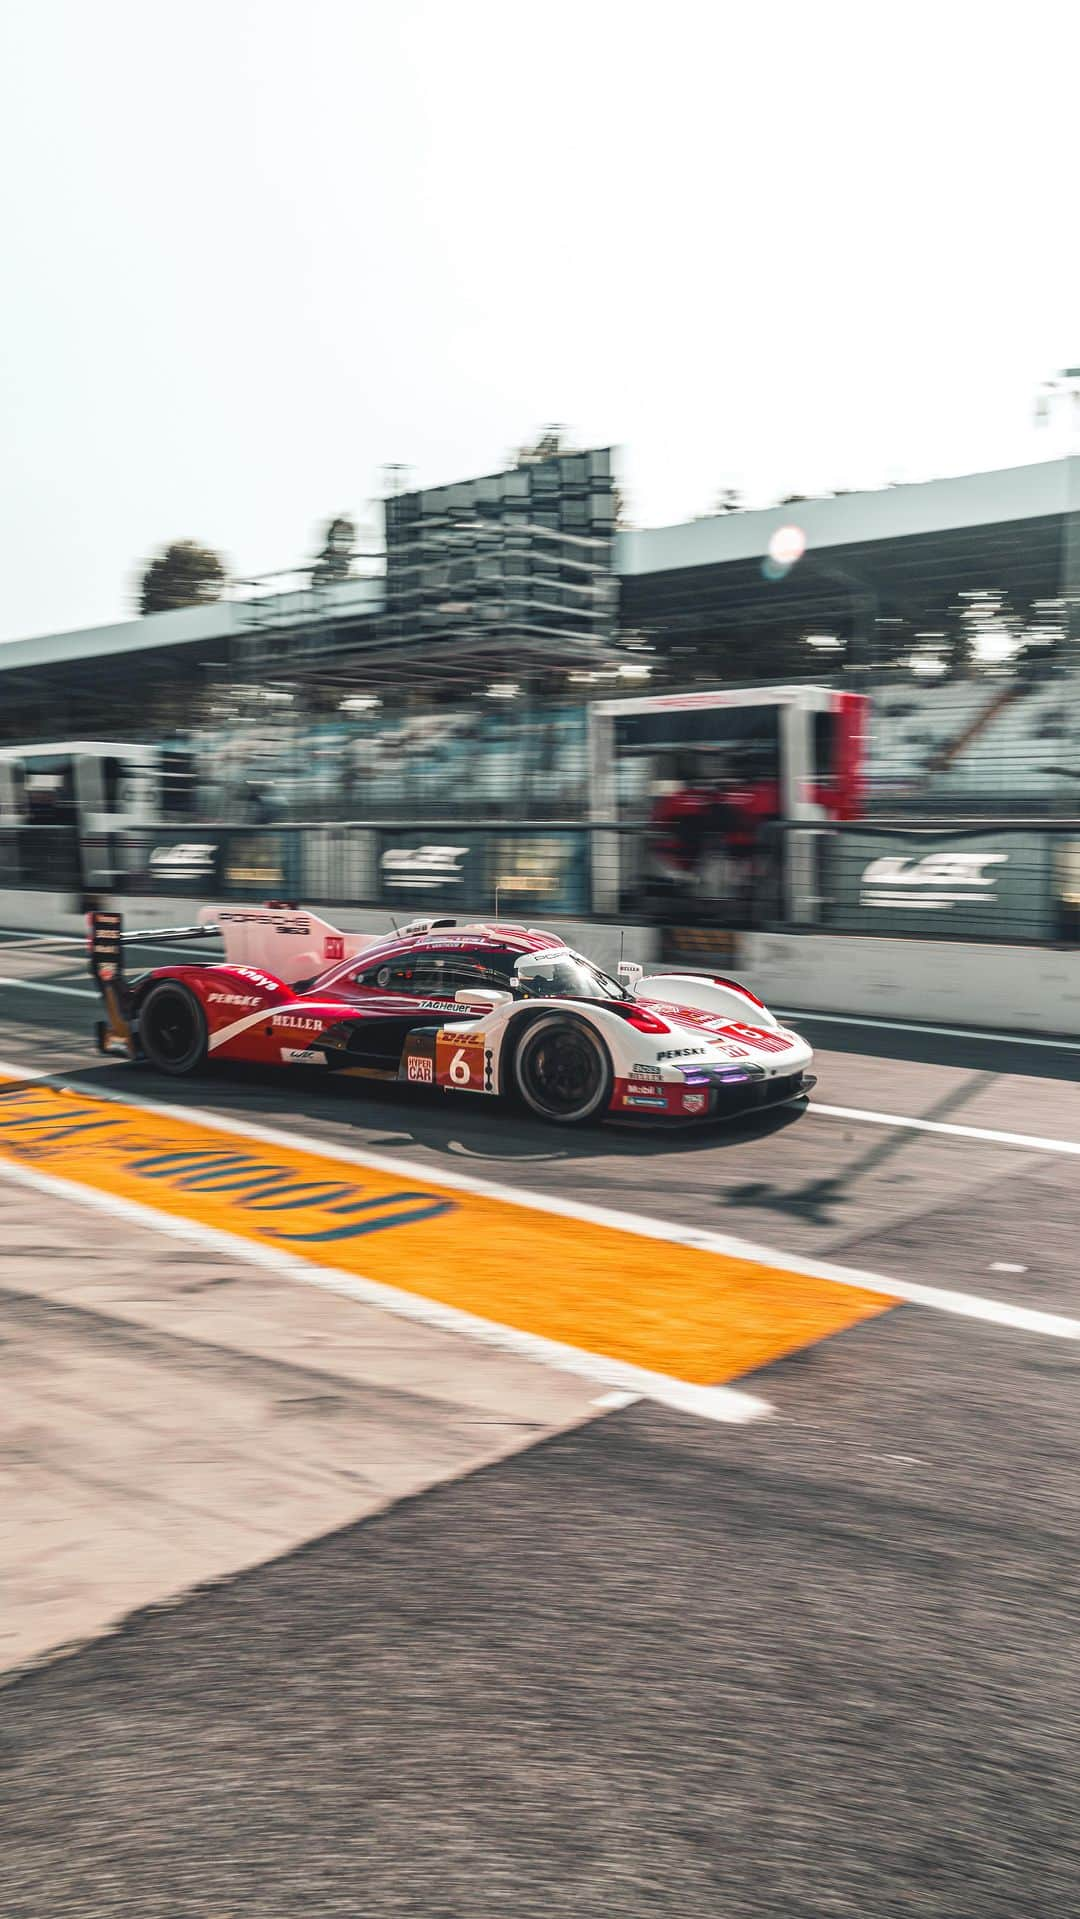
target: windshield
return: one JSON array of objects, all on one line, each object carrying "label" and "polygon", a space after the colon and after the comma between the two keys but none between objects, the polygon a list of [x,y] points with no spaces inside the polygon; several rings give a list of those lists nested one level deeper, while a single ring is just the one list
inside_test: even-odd
[{"label": "windshield", "polygon": [[528,996],[622,1001],[626,996],[624,990],[582,957],[564,948],[558,948],[524,956],[517,961],[514,971],[515,984]]}]

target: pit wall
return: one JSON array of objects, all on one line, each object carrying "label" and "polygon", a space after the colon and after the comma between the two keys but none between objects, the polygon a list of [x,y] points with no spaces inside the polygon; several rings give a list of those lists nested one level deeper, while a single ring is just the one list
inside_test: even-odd
[{"label": "pit wall", "polygon": [[[1080,950],[823,934],[750,933],[739,935],[737,957],[704,970],[731,971],[774,1007],[1080,1038]],[[81,934],[84,924],[76,900],[52,894],[0,891],[0,929]],[[541,922],[612,971],[620,955],[620,928],[608,923],[554,920]],[[197,907],[190,899],[157,898],[123,902],[127,925],[149,928],[191,924]],[[344,931],[390,932],[390,918],[383,909],[318,908]],[[660,930],[632,925],[625,932],[624,955],[656,970],[661,964]]]}]

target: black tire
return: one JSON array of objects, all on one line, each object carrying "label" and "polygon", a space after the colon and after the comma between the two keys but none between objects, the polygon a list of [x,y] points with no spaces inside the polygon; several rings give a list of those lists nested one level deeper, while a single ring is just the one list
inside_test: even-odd
[{"label": "black tire", "polygon": [[186,1075],[197,1070],[205,1060],[207,1051],[207,1025],[201,1006],[190,990],[179,982],[163,981],[152,986],[140,1008],[138,1026],[141,1049],[148,1061],[159,1071],[174,1076]]},{"label": "black tire", "polygon": [[513,1059],[514,1084],[524,1103],[543,1118],[562,1124],[583,1124],[605,1113],[610,1105],[614,1076],[610,1057],[602,1039],[586,1022],[569,1015],[555,1012],[540,1016],[526,1028]]}]

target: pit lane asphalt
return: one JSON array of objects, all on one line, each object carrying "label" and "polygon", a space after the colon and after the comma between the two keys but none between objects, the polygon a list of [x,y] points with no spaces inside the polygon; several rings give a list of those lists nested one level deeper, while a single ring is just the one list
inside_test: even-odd
[{"label": "pit lane asphalt", "polygon": [[[777,1406],[775,1418],[747,1428],[713,1427],[638,1405],[131,1625],[123,1634],[19,1682],[3,1696],[12,1775],[5,1797],[5,1900],[15,1919],[62,1915],[382,1914],[755,1915],[1057,1915],[1076,1908],[1076,1346],[905,1306],[746,1381]],[[183,1088],[92,1059],[85,1040],[93,1003],[0,988],[0,1057],[191,1105],[591,1201],[701,1224],[874,1270],[1067,1312],[1080,1306],[1077,1159],[809,1114],[672,1138],[605,1129],[564,1139],[501,1107],[275,1075],[219,1074]],[[820,1093],[830,1104],[1078,1139],[1077,1055],[969,1041],[850,1040],[819,1055]]]},{"label": "pit lane asphalt", "polygon": [[[9,958],[0,942],[0,975],[36,967],[35,986],[65,986],[67,994],[0,986],[0,1058],[38,1070],[74,1072],[80,1082],[291,1129],[310,1138],[389,1152],[428,1170],[464,1170],[514,1186],[724,1232],[779,1249],[1061,1312],[1080,1312],[1080,1285],[1073,1248],[1080,1214],[1077,1159],[1000,1143],[926,1133],[791,1108],[762,1120],[676,1132],[614,1124],[562,1133],[503,1103],[402,1087],[339,1082],[299,1069],[264,1072],[218,1066],[194,1081],[177,1081],[96,1056],[89,1039],[97,1000],[71,996],[89,987],[80,961],[42,963],[12,943]],[[1080,1052],[1031,1044],[824,1026],[807,1019],[819,1080],[814,1102],[870,1112],[1080,1142]],[[175,956],[175,948],[140,948],[147,964]]]}]

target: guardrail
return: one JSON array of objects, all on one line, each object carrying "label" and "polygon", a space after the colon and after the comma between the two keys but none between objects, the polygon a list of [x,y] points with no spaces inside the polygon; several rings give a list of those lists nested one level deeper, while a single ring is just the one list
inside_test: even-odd
[{"label": "guardrail", "polygon": [[687,848],[682,861],[655,847],[647,828],[554,821],[529,825],[434,821],[417,824],[332,823],[151,829],[79,838],[71,827],[0,827],[0,887],[201,899],[301,899],[312,904],[378,907],[403,917],[433,911],[533,919],[619,918],[683,930],[682,946],[719,959],[726,932],[748,928],[1018,943],[1080,944],[1080,822],[969,820],[957,823],[916,819],[850,824],[778,824],[765,828],[752,848],[717,843]]}]

